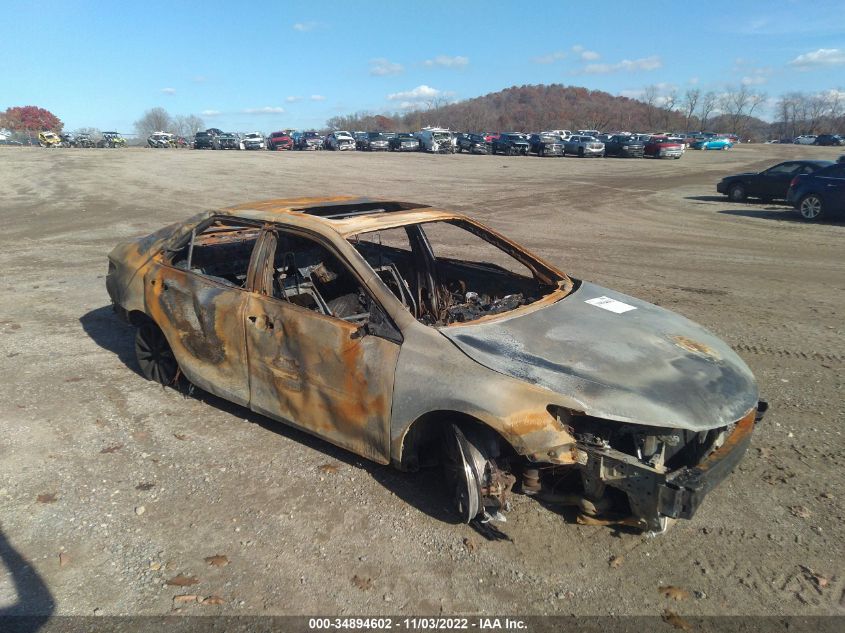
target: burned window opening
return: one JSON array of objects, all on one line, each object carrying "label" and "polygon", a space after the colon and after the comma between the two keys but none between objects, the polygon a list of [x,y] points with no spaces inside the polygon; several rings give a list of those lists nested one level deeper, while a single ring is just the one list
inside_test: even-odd
[{"label": "burned window opening", "polygon": [[[493,236],[458,219],[387,229],[351,236],[350,241],[394,295],[416,319],[427,325],[437,326],[470,322],[485,316],[505,313],[534,302],[554,291],[559,287],[551,278],[551,273],[539,264],[515,252]],[[429,233],[438,238],[438,228],[446,226],[449,231],[460,234],[460,245],[452,244],[451,251],[444,249],[437,239],[437,247],[433,248]],[[486,249],[491,261],[472,257],[473,252]]]},{"label": "burned window opening", "polygon": [[250,261],[261,230],[257,227],[246,226],[242,223],[216,219],[204,227],[195,227],[180,246],[168,252],[170,265],[201,275],[216,282],[239,288],[246,288]]},{"label": "burned window opening", "polygon": [[326,315],[360,325],[368,323],[370,319],[371,300],[357,279],[343,263],[323,245],[301,236],[284,232],[276,232],[272,271],[272,297]]}]

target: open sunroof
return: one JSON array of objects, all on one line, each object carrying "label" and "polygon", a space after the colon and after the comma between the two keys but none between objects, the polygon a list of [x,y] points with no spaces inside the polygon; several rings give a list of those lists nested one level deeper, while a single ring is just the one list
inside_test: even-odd
[{"label": "open sunroof", "polygon": [[368,199],[362,199],[357,201],[346,201],[334,203],[327,203],[306,207],[292,209],[292,211],[303,213],[329,219],[341,219],[363,215],[394,212],[428,207],[430,205],[395,201],[376,201]]}]

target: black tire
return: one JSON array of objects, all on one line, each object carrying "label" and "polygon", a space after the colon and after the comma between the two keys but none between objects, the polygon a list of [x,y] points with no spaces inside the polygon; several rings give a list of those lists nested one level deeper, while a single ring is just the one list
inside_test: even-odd
[{"label": "black tire", "polygon": [[138,328],[135,339],[136,358],[142,373],[148,379],[163,385],[170,385],[174,383],[178,375],[179,367],[168,341],[161,331],[151,320],[144,323]]},{"label": "black tire", "polygon": [[811,193],[804,196],[799,202],[797,209],[802,218],[807,221],[818,221],[824,215],[825,205],[820,195]]},{"label": "black tire", "polygon": [[731,201],[736,202],[744,202],[747,198],[747,193],[746,189],[744,185],[740,183],[735,183],[729,188],[728,192],[728,196]]}]

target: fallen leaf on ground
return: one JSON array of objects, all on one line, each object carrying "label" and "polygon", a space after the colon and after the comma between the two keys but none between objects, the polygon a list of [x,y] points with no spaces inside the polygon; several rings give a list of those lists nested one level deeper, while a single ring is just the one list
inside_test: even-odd
[{"label": "fallen leaf on ground", "polygon": [[352,579],[352,583],[358,588],[363,591],[368,590],[372,588],[372,579],[368,577],[360,577],[356,574]]},{"label": "fallen leaf on ground", "polygon": [[328,463],[320,466],[318,468],[319,471],[326,474],[332,474],[336,473],[340,469],[340,465],[336,463]]},{"label": "fallen leaf on ground", "polygon": [[474,552],[477,546],[476,542],[472,539],[466,536],[463,540],[463,544],[468,552],[470,553]]},{"label": "fallen leaf on ground", "polygon": [[622,565],[624,561],[624,555],[613,555],[609,560],[609,566],[614,569],[619,569]]},{"label": "fallen leaf on ground", "polygon": [[148,491],[155,487],[155,483],[147,482],[140,482],[135,488],[136,490],[143,491]]},{"label": "fallen leaf on ground", "polygon": [[178,440],[185,440],[187,437],[187,435],[183,434],[176,433],[172,436]]},{"label": "fallen leaf on ground", "polygon": [[68,554],[62,551],[59,555],[59,561],[60,567],[64,567],[70,563],[70,558]]},{"label": "fallen leaf on ground", "polygon": [[114,453],[118,451],[123,448],[124,444],[114,444],[102,449],[100,452],[102,454]]},{"label": "fallen leaf on ground", "polygon": [[684,589],[679,587],[668,585],[670,586],[662,586],[658,588],[659,591],[664,597],[678,601],[685,600],[690,597],[690,593]]},{"label": "fallen leaf on ground", "polygon": [[201,601],[201,604],[206,605],[221,605],[225,604],[224,599],[219,596],[213,595],[207,597]]},{"label": "fallen leaf on ground", "polygon": [[57,498],[56,497],[55,493],[45,493],[37,495],[36,502],[46,504],[55,502]]},{"label": "fallen leaf on ground", "polygon": [[197,584],[201,581],[193,576],[185,576],[180,574],[166,581],[166,585],[177,586],[189,586]]},{"label": "fallen leaf on ground", "polygon": [[796,506],[790,506],[790,512],[796,517],[805,519],[810,517],[811,513],[809,509],[804,506],[798,505]]},{"label": "fallen leaf on ground", "polygon": [[663,611],[662,617],[663,621],[678,629],[691,632],[692,628],[691,624],[676,613],[668,609]]},{"label": "fallen leaf on ground", "polygon": [[213,556],[207,557],[204,559],[206,563],[212,566],[221,567],[226,565],[230,562],[226,555],[215,555]]},{"label": "fallen leaf on ground", "polygon": [[823,589],[828,587],[830,583],[830,579],[816,572],[811,568],[804,565],[800,565],[800,567],[805,573],[808,579],[815,583],[818,589]]},{"label": "fallen leaf on ground", "polygon": [[185,603],[196,602],[202,599],[198,595],[192,594],[186,595],[178,595],[173,597],[173,601],[177,603]]}]

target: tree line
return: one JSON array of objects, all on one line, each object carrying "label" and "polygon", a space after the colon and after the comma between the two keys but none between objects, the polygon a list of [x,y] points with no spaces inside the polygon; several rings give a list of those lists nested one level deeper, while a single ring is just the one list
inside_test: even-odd
[{"label": "tree line", "polygon": [[744,139],[763,140],[782,136],[845,131],[842,93],[835,91],[820,94],[790,93],[781,97],[775,108],[776,122],[770,123],[758,118],[768,99],[766,94],[743,84],[719,92],[692,87],[680,92],[675,89],[663,94],[656,85],[646,86],[637,97],[614,96],[606,92],[579,87],[552,84],[516,86],[480,97],[449,103],[441,97],[432,99],[408,111],[383,114],[364,112],[330,118],[326,123],[328,129],[391,131],[417,130],[426,126],[440,126],[462,131],[537,131],[551,129],[588,129],[634,131],[713,131],[736,134]]}]

